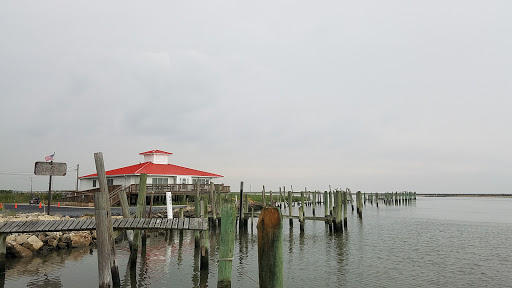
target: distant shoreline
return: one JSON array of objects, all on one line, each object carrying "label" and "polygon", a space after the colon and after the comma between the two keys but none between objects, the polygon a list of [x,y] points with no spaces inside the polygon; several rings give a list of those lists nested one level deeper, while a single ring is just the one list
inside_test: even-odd
[{"label": "distant shoreline", "polygon": [[437,193],[433,194],[417,194],[417,196],[426,197],[497,197],[508,198],[512,198],[512,194],[454,194],[440,193]]}]

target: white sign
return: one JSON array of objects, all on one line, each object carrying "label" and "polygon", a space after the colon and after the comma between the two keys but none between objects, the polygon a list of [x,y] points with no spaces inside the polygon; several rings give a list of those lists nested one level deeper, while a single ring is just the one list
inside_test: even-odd
[{"label": "white sign", "polygon": [[172,193],[170,192],[166,192],[167,206],[167,218],[169,219],[173,219],[172,199]]}]

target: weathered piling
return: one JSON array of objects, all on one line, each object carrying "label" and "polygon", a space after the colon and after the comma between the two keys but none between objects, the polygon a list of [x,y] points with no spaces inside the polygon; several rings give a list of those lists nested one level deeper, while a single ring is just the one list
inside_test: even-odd
[{"label": "weathered piling", "polygon": [[95,194],[95,219],[97,236],[96,240],[98,255],[97,257],[98,261],[98,267],[99,287],[110,287],[112,283],[111,250],[111,237],[109,224],[110,214],[107,184],[103,159],[103,154],[99,152],[94,154],[95,163],[99,181],[100,191]]},{"label": "weathered piling", "polygon": [[263,207],[266,207],[266,203],[265,192],[265,187],[263,184],[262,195],[262,203]]},{"label": "weathered piling", "polygon": [[334,226],[335,224],[334,231],[337,232],[343,232],[342,210],[342,196],[341,191],[337,189],[336,191],[335,189],[335,210],[335,219]]},{"label": "weathered piling", "polygon": [[[208,260],[209,258],[209,231],[207,230],[202,230],[201,232],[200,230],[201,242],[201,249],[200,266],[200,270],[208,270],[209,264]],[[200,213],[201,218],[205,218],[205,213],[203,207],[207,208],[206,202],[202,200],[200,201],[201,207],[201,215]]]},{"label": "weathered piling", "polygon": [[261,211],[257,226],[258,232],[258,257],[259,279],[259,287],[283,287],[283,262],[282,239],[282,220],[280,210],[269,206]]},{"label": "weathered piling", "polygon": [[324,209],[325,223],[328,224],[329,224],[328,217],[328,196],[327,191],[324,191],[323,197],[324,201]]},{"label": "weathered piling", "polygon": [[[119,190],[118,191],[118,197],[120,198],[120,202],[122,209],[122,214],[124,218],[131,218],[131,216],[129,210],[129,206],[126,195],[125,191],[121,189]],[[125,232],[128,240],[130,251],[132,251],[133,241],[134,236],[133,235],[133,230],[126,230]]]},{"label": "weathered piling", "polygon": [[357,213],[360,218],[362,218],[363,201],[362,197],[362,193],[361,191],[357,191],[356,193],[357,207]]},{"label": "weathered piling", "polygon": [[312,199],[313,197],[312,204],[312,212],[313,216],[316,216],[315,209],[316,211],[316,207],[317,195],[316,191],[317,190],[313,191],[313,194]]},{"label": "weathered piling", "polygon": [[244,228],[247,228],[248,226],[248,219],[247,214],[249,211],[249,196],[250,195],[246,194],[244,196],[244,204],[243,211],[244,209],[243,220],[243,224]]},{"label": "weathered piling", "polygon": [[304,232],[304,228],[305,228],[304,226],[305,222],[304,215],[304,206],[300,206],[299,209],[299,217],[300,231],[303,232]]},{"label": "weathered piling", "polygon": [[235,233],[236,213],[235,205],[230,201],[232,200],[223,199],[221,207],[221,231],[219,249],[218,279],[217,286],[221,288],[231,287],[231,281],[232,265]]},{"label": "weathered piling", "polygon": [[293,227],[293,219],[291,218],[292,216],[292,202],[293,200],[292,191],[288,191],[288,205],[289,203],[288,209],[288,213],[290,218],[289,219],[289,223],[290,227]]},{"label": "weathered piling", "polygon": [[210,196],[212,219],[211,223],[213,227],[215,227],[217,223],[216,218],[217,220],[216,209],[217,211],[216,199],[215,186],[212,182],[210,185]]},{"label": "weathered piling", "polygon": [[[194,210],[195,218],[200,218],[201,216],[201,208],[202,208],[200,204],[201,199],[200,192],[200,184],[198,180],[196,183],[196,190],[194,204],[195,209]],[[194,243],[195,249],[199,249],[200,247],[201,239],[201,235],[199,231],[194,231]]]},{"label": "weathered piling", "polygon": [[347,221],[347,217],[348,211],[347,211],[348,193],[347,191],[343,191],[342,201],[343,203],[343,219],[344,227],[346,230],[348,225]]},{"label": "weathered piling", "polygon": [[[0,279],[1,283],[5,283],[5,278],[6,250],[6,243],[7,233],[0,233]],[[3,284],[2,285],[3,288]]]},{"label": "weathered piling", "polygon": [[[146,200],[146,192],[147,174],[141,174],[139,182],[139,188],[137,200],[137,208],[135,218],[142,218],[145,212]],[[141,230],[134,230],[134,239],[132,245],[132,249],[129,260],[130,264],[135,267],[136,266],[139,244],[141,236]]]},{"label": "weathered piling", "polygon": [[378,204],[379,200],[379,195],[377,191],[375,194],[375,201],[377,209],[379,206]]}]

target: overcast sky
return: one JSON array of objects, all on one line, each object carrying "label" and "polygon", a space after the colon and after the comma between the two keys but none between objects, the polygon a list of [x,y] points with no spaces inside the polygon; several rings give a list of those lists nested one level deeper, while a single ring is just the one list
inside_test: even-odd
[{"label": "overcast sky", "polygon": [[[330,186],[368,192],[402,191],[464,193],[512,193],[512,117],[510,112],[512,105],[512,1],[449,1],[292,1],[0,1],[0,124],[1,134],[0,189],[30,190],[30,176],[35,162],[56,151],[55,161],[68,163],[68,176],[54,179],[55,189],[74,189],[75,166],[80,163],[80,175],[95,173],[93,153],[103,151],[107,170],[142,162],[139,152],[156,149],[172,152],[171,163],[223,175],[221,181],[238,191],[240,181],[244,181],[246,189],[261,190],[262,185],[275,191],[280,186],[325,190]],[[47,189],[47,176],[33,176],[34,191]]]}]

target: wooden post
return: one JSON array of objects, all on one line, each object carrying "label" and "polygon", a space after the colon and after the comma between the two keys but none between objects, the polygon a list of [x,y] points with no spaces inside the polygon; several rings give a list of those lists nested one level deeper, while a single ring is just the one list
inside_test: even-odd
[{"label": "wooden post", "polygon": [[270,197],[270,206],[273,207],[274,207],[273,194],[272,190],[269,191]]},{"label": "wooden post", "polygon": [[[201,211],[202,207],[200,205],[201,198],[200,193],[200,184],[198,180],[196,183],[195,204],[194,202],[195,208],[195,218],[200,218],[201,216]],[[195,249],[199,249],[201,245],[201,235],[199,231],[194,231],[194,245]]]},{"label": "wooden post", "polygon": [[[135,218],[143,218],[146,202],[146,194],[147,174],[141,174],[140,176],[138,193],[137,200],[137,208]],[[139,244],[141,236],[141,230],[134,230],[134,237],[132,245],[132,250],[130,254],[130,258],[129,262],[131,267],[135,267],[136,266]]]},{"label": "wooden post", "polygon": [[300,231],[303,232],[304,232],[304,206],[300,206],[299,209],[299,217]]},{"label": "wooden post", "polygon": [[215,190],[215,186],[212,182],[210,185],[210,202],[212,217],[212,222],[211,220],[212,226],[216,226],[216,203]]},{"label": "wooden post", "polygon": [[312,210],[313,216],[317,216],[315,214],[316,205],[317,197],[317,191],[315,191],[317,190],[313,191],[313,197]]},{"label": "wooden post", "polygon": [[264,207],[268,206],[266,204],[265,191],[265,187],[263,184],[262,195],[262,206]]},{"label": "wooden post", "polygon": [[3,282],[0,282],[0,286],[3,287],[5,282],[5,274],[6,254],[6,241],[7,233],[0,233],[0,277],[3,279],[0,279]]},{"label": "wooden post", "polygon": [[249,207],[248,194],[245,194],[244,197],[244,212],[243,219],[244,227],[247,228],[248,226],[248,218],[246,213],[250,212],[249,211]]},{"label": "wooden post", "polygon": [[348,225],[347,220],[347,213],[348,215],[347,209],[348,205],[347,207],[348,198],[347,191],[343,191],[343,216],[344,228],[346,229]]},{"label": "wooden post", "polygon": [[324,201],[324,211],[325,223],[327,224],[329,223],[328,218],[328,200],[327,202],[328,196],[327,191],[324,191],[323,197]]},{"label": "wooden post", "polygon": [[259,287],[283,287],[283,262],[282,239],[282,220],[280,210],[276,208],[270,207],[269,208],[265,208],[261,211],[257,226],[258,232],[258,257],[259,279]]},{"label": "wooden post", "polygon": [[[243,180],[240,184],[240,194],[239,211],[239,230],[240,232],[243,228]],[[222,219],[221,222],[222,224]]]},{"label": "wooden post", "polygon": [[293,202],[292,195],[292,191],[288,191],[288,201],[289,207],[288,205],[289,222],[289,226],[292,227],[293,227],[293,219],[291,218],[292,214],[292,200]]},{"label": "wooden post", "polygon": [[95,218],[97,238],[96,239],[97,248],[99,287],[110,287],[112,283],[111,280],[112,276],[111,263],[111,237],[109,224],[110,214],[110,210],[108,206],[109,197],[102,152],[94,153],[94,155],[100,191],[95,194]]},{"label": "wooden post", "polygon": [[221,209],[221,231],[219,249],[218,279],[217,287],[222,288],[231,287],[231,281],[232,267],[234,244],[235,234],[236,212],[235,205],[230,201],[232,200],[223,199]]},{"label": "wooden post", "polygon": [[341,191],[337,189],[335,192],[335,207],[336,205],[335,212],[336,210],[335,217],[335,227],[334,231],[337,232],[343,232],[342,212],[342,196]]},{"label": "wooden post", "polygon": [[[118,192],[118,197],[120,198],[120,202],[122,210],[122,214],[124,218],[131,218],[131,216],[129,210],[129,206],[126,195],[125,191],[121,188]],[[132,250],[133,240],[133,230],[126,230],[126,235],[129,243],[130,251]]]},{"label": "wooden post", "polygon": [[[203,230],[199,233],[201,233],[201,249],[200,266],[200,270],[208,270],[209,262],[208,264],[209,254],[209,234],[208,230]],[[202,200],[201,201],[201,218],[205,218],[205,213],[203,207],[207,208],[208,205]]]}]

